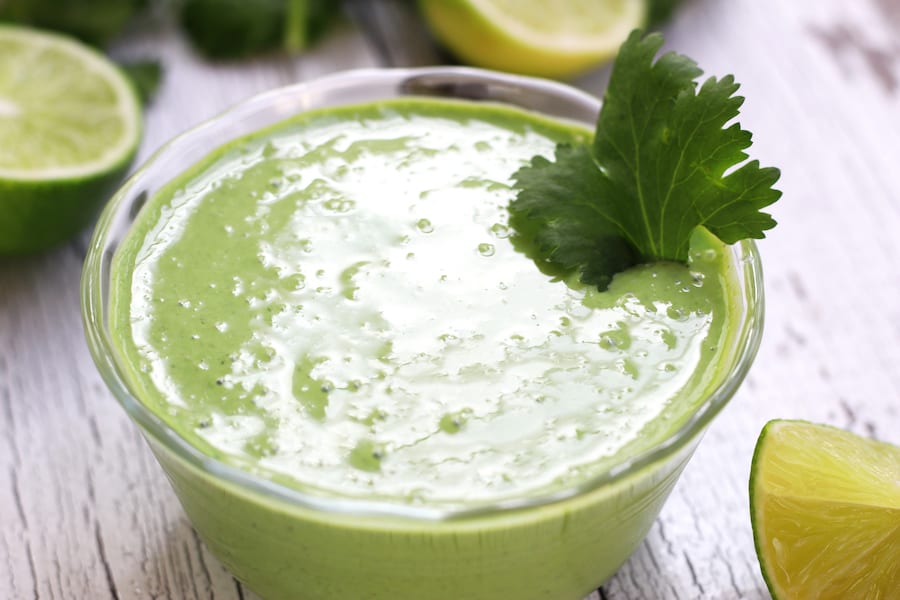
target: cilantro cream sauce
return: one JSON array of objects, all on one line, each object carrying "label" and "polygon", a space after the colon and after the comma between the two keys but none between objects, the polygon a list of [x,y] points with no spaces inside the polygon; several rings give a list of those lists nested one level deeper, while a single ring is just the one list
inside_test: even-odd
[{"label": "cilantro cream sauce", "polygon": [[691,266],[660,263],[618,275],[607,293],[548,275],[515,246],[505,210],[514,193],[510,176],[536,154],[551,156],[556,142],[586,139],[590,132],[509,108],[416,98],[310,112],[219,149],[169,184],[144,207],[114,260],[111,302],[111,329],[139,399],[201,451],[284,484],[322,494],[461,507],[569,487],[661,441],[701,403],[717,372],[715,350],[728,334],[727,268],[723,248],[706,234],[695,234]]}]

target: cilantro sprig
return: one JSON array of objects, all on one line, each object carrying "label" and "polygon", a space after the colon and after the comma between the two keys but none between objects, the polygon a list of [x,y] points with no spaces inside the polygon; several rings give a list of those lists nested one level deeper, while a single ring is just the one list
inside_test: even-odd
[{"label": "cilantro sprig", "polygon": [[737,116],[744,98],[734,95],[739,86],[731,75],[708,79],[699,87],[695,80],[703,73],[692,59],[671,52],[655,58],[664,41],[660,34],[643,35],[635,30],[620,49],[602,105],[592,144],[558,144],[553,161],[537,156],[513,175],[518,194],[510,205],[511,223],[520,237],[536,250],[536,258],[568,271],[580,271],[582,281],[605,289],[615,274],[637,264],[658,261],[687,262],[691,232],[700,225],[728,244],[747,238],[760,238],[776,224],[770,215],[759,210],[775,202],[782,193],[772,187],[781,175],[778,169],[761,167],[744,152],[751,144],[751,133],[731,121]]}]

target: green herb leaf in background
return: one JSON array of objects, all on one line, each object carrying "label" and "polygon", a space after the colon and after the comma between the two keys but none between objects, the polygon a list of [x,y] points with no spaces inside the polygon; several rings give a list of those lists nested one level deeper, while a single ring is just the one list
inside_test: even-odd
[{"label": "green herb leaf in background", "polygon": [[682,0],[648,0],[647,26],[650,28],[655,28],[669,21],[677,8],[681,4]]},{"label": "green herb leaf in background", "polygon": [[744,150],[751,145],[751,134],[732,121],[737,115],[744,98],[734,95],[738,87],[732,76],[707,79],[698,89],[695,79],[703,74],[692,59],[670,52],[653,61],[664,41],[660,33],[645,36],[635,30],[619,50],[599,117],[592,146],[559,145],[553,161],[538,156],[514,175],[518,196],[510,203],[511,223],[536,259],[567,271],[580,271],[582,281],[606,289],[614,274],[636,264],[663,260],[687,262],[691,232],[700,225],[728,244],[747,238],[761,238],[776,222],[760,209],[775,202],[782,194],[772,187],[779,177],[778,169],[760,167],[757,161],[745,162],[748,157]]},{"label": "green herb leaf in background", "polygon": [[340,10],[340,3],[334,0],[184,0],[180,10],[180,22],[194,46],[206,56],[216,59],[228,59],[241,58],[268,51],[282,50],[297,52],[305,49],[326,31]]},{"label": "green herb leaf in background", "polygon": [[97,47],[104,47],[122,32],[130,19],[145,6],[147,0],[0,0],[0,21],[14,22],[67,33]]},{"label": "green herb leaf in background", "polygon": [[161,82],[163,70],[159,61],[153,60],[142,60],[133,62],[123,63],[119,65],[122,70],[132,83],[137,92],[143,106],[149,105]]}]

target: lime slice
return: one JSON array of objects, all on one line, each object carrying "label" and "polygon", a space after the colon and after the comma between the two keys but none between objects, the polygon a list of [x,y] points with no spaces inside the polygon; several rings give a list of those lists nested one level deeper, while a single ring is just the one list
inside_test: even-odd
[{"label": "lime slice", "polygon": [[772,421],[765,426],[758,440],[751,469],[750,492],[751,515],[756,547],[762,571],[774,599],[852,600],[897,598],[900,593],[900,448],[864,438],[832,427],[799,421]]},{"label": "lime slice", "polygon": [[23,253],[42,249],[63,241],[84,227],[91,219],[111,188],[123,175],[136,151],[141,133],[141,108],[133,88],[118,68],[98,52],[66,37],[22,27],[0,26],[0,254]]},{"label": "lime slice", "polygon": [[532,75],[561,78],[576,74],[613,57],[630,32],[644,24],[647,13],[647,0],[420,0],[421,9],[434,34],[462,60],[477,66]]}]

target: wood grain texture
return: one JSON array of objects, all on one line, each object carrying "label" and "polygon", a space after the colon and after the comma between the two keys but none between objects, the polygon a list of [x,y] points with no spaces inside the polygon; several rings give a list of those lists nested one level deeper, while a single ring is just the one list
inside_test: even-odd
[{"label": "wood grain texture", "polygon": [[[760,428],[770,418],[802,418],[829,423],[900,445],[900,192],[894,182],[900,158],[900,10],[896,0],[786,2],[780,0],[688,0],[667,29],[667,46],[695,57],[708,74],[734,73],[747,97],[740,122],[756,134],[752,154],[765,164],[781,166],[784,197],[773,211],[780,224],[760,246],[766,271],[767,326],[759,357],[745,385],[708,432],[643,546],[591,600],[768,598],[753,552],[747,495],[750,456]],[[86,234],[69,245],[40,256],[0,262],[0,599],[251,599],[196,538],[140,436],[105,389],[90,360],[81,330],[78,288]],[[346,2],[350,23],[302,58],[271,57],[230,65],[210,65],[196,58],[165,20],[142,29],[115,50],[122,57],[157,55],[166,64],[165,84],[148,112],[140,161],[167,139],[254,92],[350,67],[429,64],[448,59],[432,45],[407,3],[396,0]],[[609,70],[603,67],[576,80],[577,85],[601,95]]]}]

